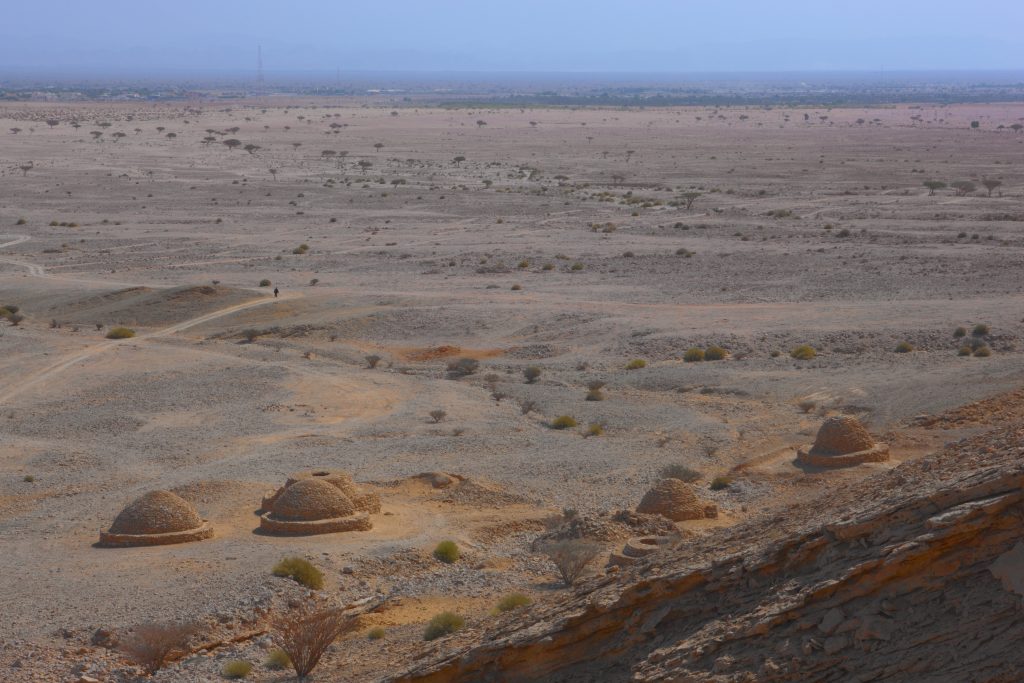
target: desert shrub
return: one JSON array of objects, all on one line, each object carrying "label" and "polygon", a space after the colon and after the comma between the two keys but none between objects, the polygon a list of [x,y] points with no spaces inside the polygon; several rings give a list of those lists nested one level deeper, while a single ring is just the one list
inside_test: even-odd
[{"label": "desert shrub", "polygon": [[972,330],[972,335],[976,337],[985,336],[989,334],[990,330],[989,326],[985,324],[979,323]]},{"label": "desert shrub", "polygon": [[603,401],[605,397],[601,390],[603,389],[606,384],[604,381],[598,380],[593,380],[587,383],[588,392],[584,400],[591,401]]},{"label": "desert shrub", "polygon": [[364,359],[367,364],[368,368],[372,369],[376,368],[379,363],[382,359],[379,355],[372,354],[374,355],[367,355]]},{"label": "desert shrub", "polygon": [[272,283],[271,280],[267,279],[261,279],[259,283],[260,288],[261,287],[270,287]]},{"label": "desert shrub", "polygon": [[625,368],[628,370],[632,370],[641,369],[646,367],[646,361],[642,359],[633,359],[626,364]]},{"label": "desert shrub", "polygon": [[307,253],[309,250],[309,244],[302,244],[292,250],[292,253],[299,255]]},{"label": "desert shrub", "polygon": [[915,349],[909,342],[905,341],[900,341],[895,348],[895,353],[906,353],[911,352]]},{"label": "desert shrub", "polygon": [[974,350],[973,356],[978,357],[988,357],[991,355],[991,351],[989,347],[985,345],[983,345]]},{"label": "desert shrub", "polygon": [[447,415],[446,411],[439,409],[434,410],[430,411],[429,415],[435,423],[441,422]]},{"label": "desert shrub", "polygon": [[546,544],[542,549],[555,566],[565,585],[570,586],[576,584],[589,564],[596,558],[601,551],[601,546],[595,542],[584,539],[567,539]]},{"label": "desert shrub", "polygon": [[318,611],[299,610],[287,613],[275,619],[272,625],[272,638],[286,655],[298,677],[303,680],[316,666],[330,645],[343,633],[351,628],[353,621],[345,616],[340,608],[332,608]]},{"label": "desert shrub", "polygon": [[253,343],[261,334],[259,330],[252,328],[248,328],[242,332],[243,338],[249,343]]},{"label": "desert shrub", "polygon": [[707,361],[715,361],[724,359],[728,352],[720,347],[714,345],[707,348],[704,354],[704,359]]},{"label": "desert shrub", "polygon": [[265,664],[270,670],[282,670],[291,667],[292,663],[290,658],[286,652],[280,648],[274,647],[269,652]]},{"label": "desert shrub", "polygon": [[136,626],[129,635],[121,640],[119,648],[122,652],[151,675],[163,667],[174,653],[184,651],[188,640],[197,630],[195,625],[170,623],[147,623]]},{"label": "desert shrub", "polygon": [[728,476],[723,475],[717,476],[711,481],[710,486],[711,490],[718,491],[729,487],[732,483],[732,478]]},{"label": "desert shrub", "polygon": [[523,400],[520,404],[521,415],[526,415],[536,409],[536,402],[532,400]]},{"label": "desert shrub", "polygon": [[814,348],[805,344],[793,348],[790,353],[791,357],[798,360],[809,360],[816,357],[816,352]]},{"label": "desert shrub", "polygon": [[529,267],[529,261],[525,259],[523,259],[517,264],[519,269],[524,269]]},{"label": "desert shrub", "polygon": [[497,604],[494,610],[495,614],[504,613],[533,603],[530,597],[521,593],[512,593],[503,597]]},{"label": "desert shrub", "polygon": [[563,415],[555,418],[551,423],[551,428],[558,430],[562,430],[577,427],[577,421],[571,416],[567,415]]},{"label": "desert shrub", "polygon": [[229,660],[221,667],[221,674],[224,678],[233,679],[241,679],[246,677],[252,671],[253,666],[250,662],[243,660]]},{"label": "desert shrub", "polygon": [[446,540],[439,543],[434,549],[433,554],[435,559],[446,564],[452,564],[458,561],[460,556],[460,552],[456,543],[450,540]]},{"label": "desert shrub", "polygon": [[367,638],[372,641],[375,640],[379,640],[384,638],[386,634],[385,628],[381,627],[374,627],[369,630],[367,634]]},{"label": "desert shrub", "polygon": [[455,632],[463,628],[465,621],[462,617],[452,612],[442,612],[431,619],[424,632],[424,640],[431,641],[438,638]]},{"label": "desert shrub", "polygon": [[471,375],[477,371],[479,367],[479,361],[471,358],[461,358],[450,361],[447,365],[447,370],[451,375],[459,377]]},{"label": "desert shrub", "polygon": [[6,316],[8,321],[14,326],[18,326],[24,319],[24,316],[18,313],[11,313]]},{"label": "desert shrub", "polygon": [[523,369],[523,375],[527,382],[531,384],[535,382],[540,376],[542,372],[541,368],[537,366],[529,366]]},{"label": "desert shrub", "polygon": [[545,263],[542,267],[543,272],[544,271],[550,271],[554,269],[554,264],[550,263]]},{"label": "desert shrub", "polygon": [[6,304],[1,307],[5,310],[10,314],[17,314],[21,310],[19,305],[11,304]]},{"label": "desert shrub", "polygon": [[966,328],[962,326],[955,328],[953,335],[956,338],[962,338],[966,336],[967,332]]},{"label": "desert shrub", "polygon": [[781,352],[777,350],[772,350],[769,355],[773,358],[777,358],[777,357],[781,356]]},{"label": "desert shrub", "polygon": [[571,270],[574,271],[580,271],[584,269],[584,265],[582,263],[576,262],[571,266]]},{"label": "desert shrub", "polygon": [[124,327],[114,327],[109,330],[105,338],[114,340],[131,338],[135,336],[134,330]]},{"label": "desert shrub", "polygon": [[699,348],[695,347],[689,349],[684,353],[683,360],[688,363],[705,361],[705,352]]},{"label": "desert shrub", "polygon": [[25,475],[23,478],[23,482],[27,483],[31,483],[35,482],[35,477],[32,475]]},{"label": "desert shrub", "polygon": [[519,284],[513,284],[510,289],[513,291],[521,291],[523,287]]},{"label": "desert shrub", "polygon": [[603,425],[600,423],[594,422],[596,423],[590,423],[584,433],[584,436],[590,437],[603,435],[604,431]]},{"label": "desert shrub", "polygon": [[701,472],[680,463],[673,463],[662,468],[659,473],[662,478],[667,478],[678,479],[690,483],[697,481],[702,478]]},{"label": "desert shrub", "polygon": [[968,345],[964,345],[959,348],[957,355],[962,357],[966,356],[970,356],[972,353],[972,348]]},{"label": "desert shrub", "polygon": [[17,227],[18,226],[25,225],[28,221],[24,218],[19,218],[16,222]]},{"label": "desert shrub", "polygon": [[308,588],[316,590],[322,588],[324,584],[324,576],[321,571],[306,559],[298,557],[290,557],[281,560],[273,567],[272,572],[274,576],[287,577]]},{"label": "desert shrub", "polygon": [[816,405],[815,401],[806,400],[802,400],[797,404],[800,410],[804,413],[809,413],[815,409]]}]

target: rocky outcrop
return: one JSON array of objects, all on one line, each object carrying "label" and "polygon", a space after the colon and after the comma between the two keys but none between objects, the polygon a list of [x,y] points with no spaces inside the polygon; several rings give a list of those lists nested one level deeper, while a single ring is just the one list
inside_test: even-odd
[{"label": "rocky outcrop", "polygon": [[776,516],[752,520],[649,558],[614,575],[592,580],[560,602],[511,614],[487,631],[467,631],[439,641],[415,666],[392,680],[411,681],[729,681],[1013,681],[1024,668],[1024,649],[1016,645],[1024,625],[1024,429],[1015,424],[953,445],[942,452],[872,476],[824,498],[801,503]]}]

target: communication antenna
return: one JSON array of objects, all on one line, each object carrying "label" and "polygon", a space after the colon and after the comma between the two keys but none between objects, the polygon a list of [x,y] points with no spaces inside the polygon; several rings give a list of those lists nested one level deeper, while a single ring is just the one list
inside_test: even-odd
[{"label": "communication antenna", "polygon": [[257,72],[256,74],[257,90],[262,92],[264,85],[264,76],[262,52],[262,46],[258,44],[257,51]]}]

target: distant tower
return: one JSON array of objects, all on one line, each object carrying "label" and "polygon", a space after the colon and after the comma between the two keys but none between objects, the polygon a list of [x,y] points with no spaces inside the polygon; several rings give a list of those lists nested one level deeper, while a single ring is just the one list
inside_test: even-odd
[{"label": "distant tower", "polygon": [[262,92],[264,87],[264,77],[262,53],[262,46],[258,44],[257,51],[257,63],[256,84],[258,92]]}]

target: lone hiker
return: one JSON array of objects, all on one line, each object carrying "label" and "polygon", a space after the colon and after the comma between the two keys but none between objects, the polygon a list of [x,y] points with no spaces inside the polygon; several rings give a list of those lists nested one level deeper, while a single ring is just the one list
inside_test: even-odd
[{"label": "lone hiker", "polygon": [[279,290],[276,286],[273,291],[274,297],[277,298],[278,298],[279,292]]}]

